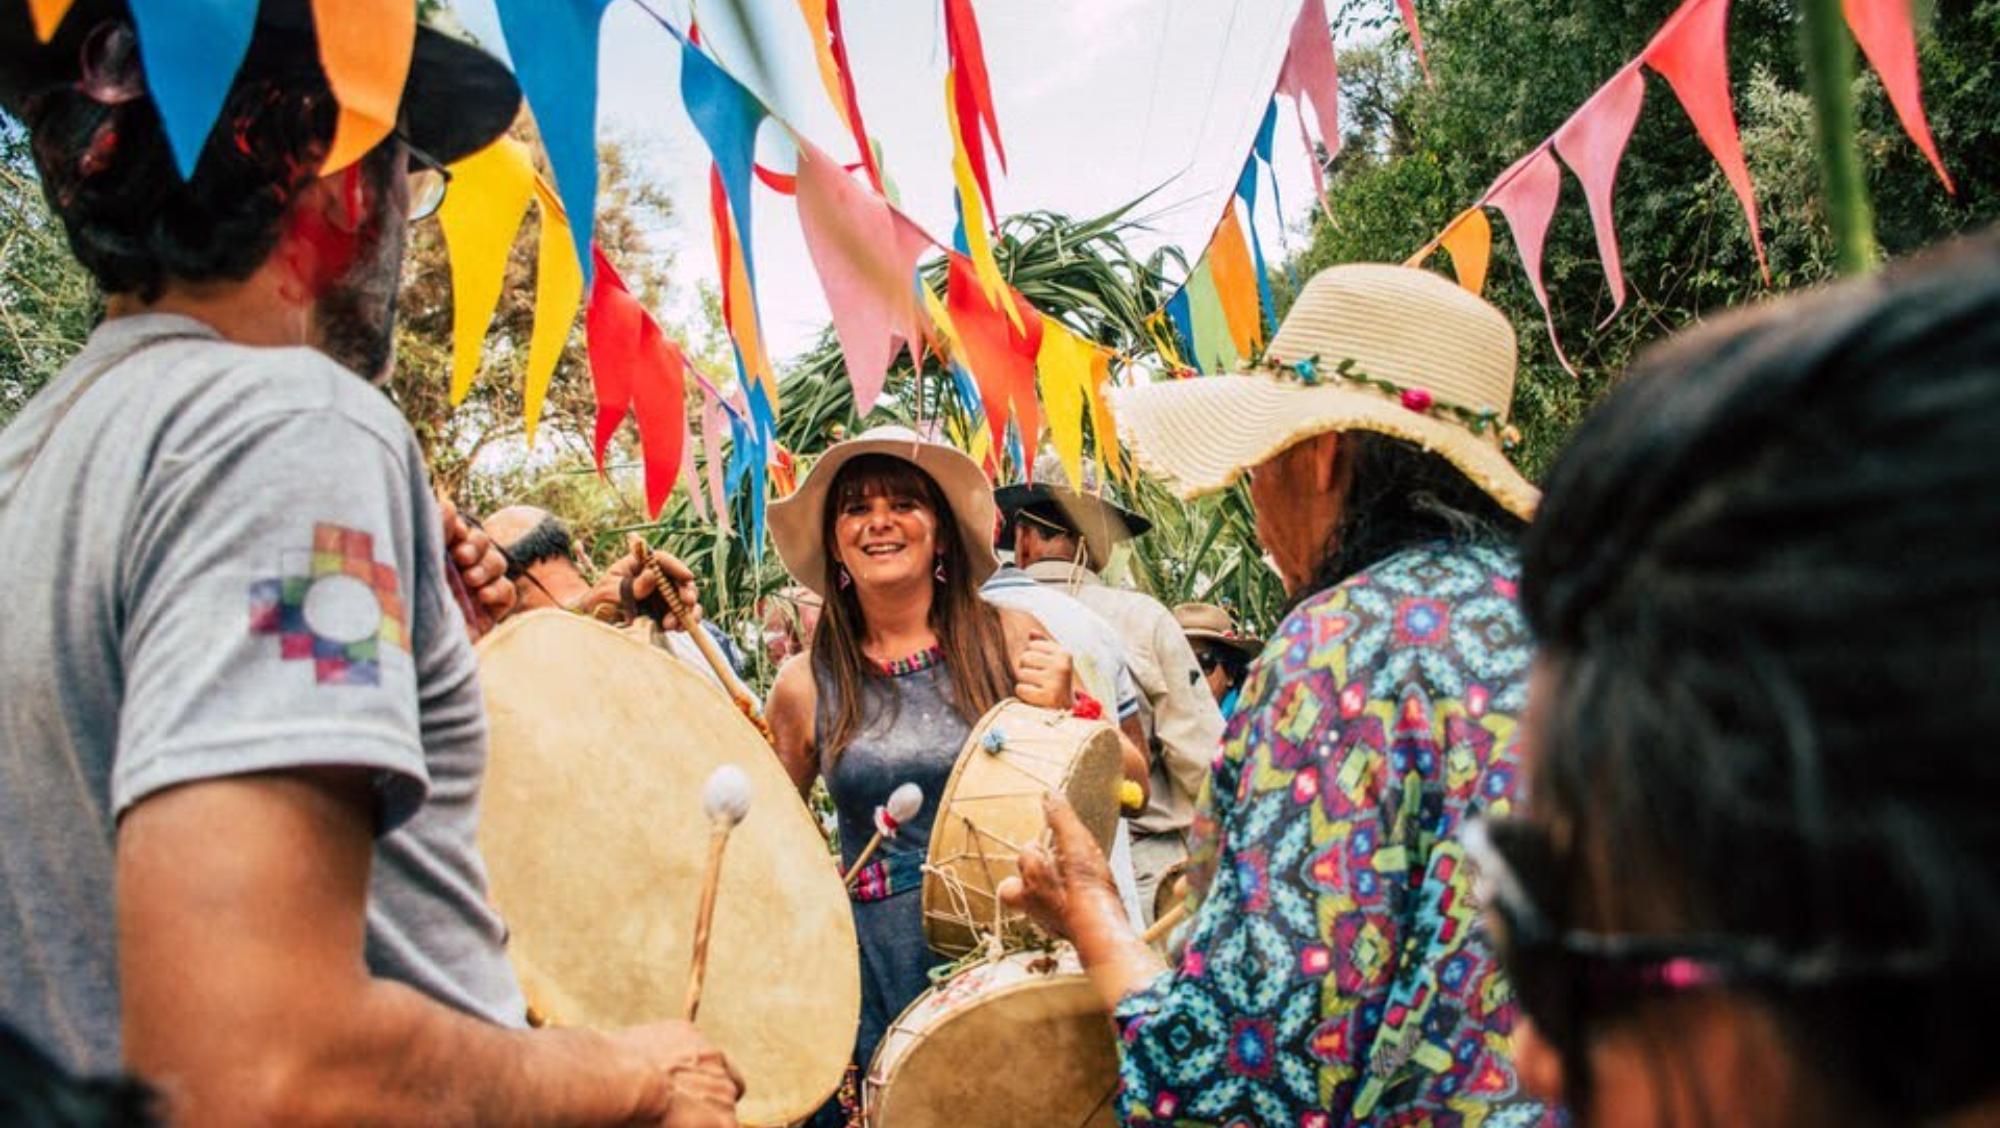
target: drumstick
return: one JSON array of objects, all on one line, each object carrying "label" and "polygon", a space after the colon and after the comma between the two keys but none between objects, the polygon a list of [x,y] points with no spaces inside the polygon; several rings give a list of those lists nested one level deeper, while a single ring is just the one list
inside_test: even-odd
[{"label": "drumstick", "polygon": [[922,807],[923,792],[914,782],[904,782],[893,791],[885,804],[876,808],[875,817],[876,830],[843,877],[843,884],[851,889],[859,873],[885,838],[894,839],[901,826],[915,816]]},{"label": "drumstick", "polygon": [[711,823],[711,841],[694,934],[694,944],[683,1018],[690,1022],[695,1019],[700,1003],[723,854],[730,834],[747,813],[753,797],[752,785],[746,774],[735,765],[723,765],[711,774],[704,788],[704,810]]},{"label": "drumstick", "polygon": [[775,746],[775,736],[760,713],[754,700],[740,690],[733,671],[709,634],[700,628],[659,562],[648,554],[646,568],[654,577],[660,593],[682,628],[692,639],[721,684],[730,695],[739,709],[756,727],[767,743]]},{"label": "drumstick", "polygon": [[1144,933],[1141,938],[1144,944],[1151,946],[1167,935],[1185,919],[1188,911],[1186,902],[1182,901],[1176,904],[1166,912],[1160,915],[1156,920]]}]

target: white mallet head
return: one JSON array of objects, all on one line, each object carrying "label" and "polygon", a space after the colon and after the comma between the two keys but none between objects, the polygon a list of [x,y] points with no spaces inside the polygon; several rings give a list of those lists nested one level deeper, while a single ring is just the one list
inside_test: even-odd
[{"label": "white mallet head", "polygon": [[897,787],[889,796],[886,806],[889,815],[899,823],[905,823],[916,816],[922,807],[923,793],[920,787],[913,782],[905,782]]},{"label": "white mallet head", "polygon": [[722,765],[710,775],[704,787],[703,802],[705,812],[711,822],[732,827],[746,816],[753,800],[753,787],[746,773],[736,765]]}]

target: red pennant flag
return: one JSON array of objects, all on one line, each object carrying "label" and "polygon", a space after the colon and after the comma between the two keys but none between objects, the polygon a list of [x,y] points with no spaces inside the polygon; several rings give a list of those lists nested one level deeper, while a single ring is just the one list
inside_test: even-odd
[{"label": "red pennant flag", "polygon": [[844,102],[843,113],[859,151],[860,160],[867,173],[870,183],[878,193],[883,193],[883,178],[877,165],[872,143],[863,120],[860,105],[852,77],[840,15],[838,0],[826,0],[826,17],[830,52],[837,65],[838,82]]},{"label": "red pennant flag", "polygon": [[648,515],[657,518],[668,499],[683,468],[682,446],[687,434],[685,403],[686,358],[678,345],[664,335],[652,318],[641,313],[640,338],[634,357],[633,386],[633,407],[641,442]]},{"label": "red pennant flag", "polygon": [[1557,339],[1542,276],[1542,262],[1545,239],[1561,188],[1561,167],[1546,144],[1531,151],[1500,177],[1486,195],[1484,202],[1500,210],[1506,218],[1533,291],[1542,307],[1559,361],[1574,375]]},{"label": "red pennant flag", "polygon": [[1745,212],[1755,251],[1767,285],[1769,280],[1754,191],[1743,155],[1728,83],[1727,62],[1727,20],[1730,0],[1688,0],[1670,17],[1640,58],[1669,82],[1706,146],[1716,158]]},{"label": "red pennant flag", "polygon": [[644,311],[626,289],[602,249],[593,245],[594,270],[591,296],[586,315],[586,340],[595,400],[597,408],[593,449],[599,473],[603,475],[605,453],[609,442],[631,408],[633,396],[632,374]]},{"label": "red pennant flag", "polygon": [[950,57],[960,135],[987,211],[989,222],[997,223],[985,155],[984,138],[990,138],[995,156],[1002,170],[1006,168],[1006,157],[1001,139],[978,25],[969,0],[943,0],[948,53]]},{"label": "red pennant flag", "polygon": [[1608,322],[1625,303],[1626,291],[1612,205],[1615,182],[1623,153],[1632,134],[1644,97],[1644,79],[1637,66],[1628,65],[1593,95],[1553,136],[1555,150],[1582,182],[1595,231],[1597,246],[1614,303]]},{"label": "red pennant flag", "polygon": [[989,303],[971,263],[964,255],[953,253],[949,256],[946,306],[956,337],[965,354],[963,359],[979,388],[995,452],[1005,451],[1008,419],[1014,418],[1030,463],[1039,443],[1040,411],[1035,389],[1036,367],[1042,329],[1039,313],[1011,287],[1005,297],[1013,302],[1024,329],[1017,329],[1002,307]]},{"label": "red pennant flag", "polygon": [[1845,18],[1869,63],[1880,77],[1890,101],[1907,133],[1939,175],[1947,191],[1955,194],[1955,187],[1940,158],[1923,109],[1912,16],[1908,0],[1842,0]]},{"label": "red pennant flag", "polygon": [[1429,81],[1430,76],[1424,43],[1413,0],[1398,0],[1402,18],[1411,40],[1421,68]]}]

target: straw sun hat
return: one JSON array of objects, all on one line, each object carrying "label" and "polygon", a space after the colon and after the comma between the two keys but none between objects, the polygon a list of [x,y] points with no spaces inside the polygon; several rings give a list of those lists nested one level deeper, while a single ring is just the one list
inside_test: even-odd
[{"label": "straw sun hat", "polygon": [[1412,268],[1375,264],[1349,264],[1324,270],[1309,280],[1271,342],[1263,364],[1238,373],[1112,390],[1112,407],[1121,434],[1147,469],[1167,479],[1185,499],[1225,489],[1246,471],[1295,444],[1327,432],[1366,430],[1404,440],[1445,457],[1504,508],[1525,520],[1533,515],[1540,493],[1509,461],[1505,449],[1519,439],[1507,420],[1516,377],[1516,341],[1509,322],[1496,308],[1435,273]]},{"label": "straw sun hat", "polygon": [[783,564],[796,580],[825,599],[832,585],[828,557],[821,529],[832,485],[841,468],[854,458],[875,453],[907,461],[931,478],[948,502],[972,569],[971,582],[977,587],[1000,567],[993,548],[996,512],[990,485],[982,469],[966,455],[949,446],[925,440],[909,427],[880,426],[826,449],[794,494],[772,504],[768,515],[773,541]]}]

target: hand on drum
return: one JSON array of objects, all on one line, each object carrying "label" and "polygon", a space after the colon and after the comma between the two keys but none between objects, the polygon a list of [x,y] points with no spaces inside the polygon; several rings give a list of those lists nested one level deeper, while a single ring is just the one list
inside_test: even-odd
[{"label": "hand on drum", "polygon": [[1018,856],[1019,876],[1003,879],[996,891],[1009,909],[1026,912],[1040,927],[1054,935],[1073,940],[1079,927],[1088,927],[1107,898],[1115,916],[1123,913],[1104,853],[1068,801],[1053,792],[1043,798],[1043,809],[1051,834],[1051,849],[1030,843]]},{"label": "hand on drum", "polygon": [[[587,612],[602,604],[622,605],[621,588],[629,578],[631,599],[644,611],[657,609],[655,616],[666,630],[679,630],[682,625],[677,617],[665,610],[655,598],[659,584],[649,563],[656,563],[672,583],[692,621],[698,621],[701,616],[698,588],[693,571],[675,556],[662,550],[648,550],[642,539],[635,535],[628,535],[628,552],[614,560],[605,570],[586,599],[582,609]],[[649,600],[653,602],[654,608],[645,607]]]},{"label": "hand on drum", "polygon": [[737,1125],[735,1106],[743,1091],[743,1082],[727,1059],[691,1023],[674,1021],[627,1029],[617,1035],[658,1070],[664,1084],[657,1123],[670,1128],[717,1128]]},{"label": "hand on drum", "polygon": [[1015,697],[1028,704],[1065,711],[1074,706],[1072,658],[1069,654],[1046,635],[1034,630],[1015,657]]},{"label": "hand on drum", "polygon": [[[499,621],[512,611],[518,597],[514,584],[507,576],[507,558],[480,527],[464,518],[450,499],[440,494],[438,499],[445,544],[450,561],[457,569],[464,588],[493,622]],[[477,625],[468,623],[468,627],[478,634]]]}]

